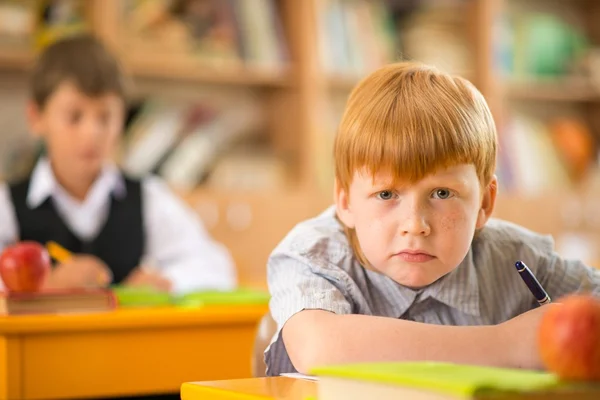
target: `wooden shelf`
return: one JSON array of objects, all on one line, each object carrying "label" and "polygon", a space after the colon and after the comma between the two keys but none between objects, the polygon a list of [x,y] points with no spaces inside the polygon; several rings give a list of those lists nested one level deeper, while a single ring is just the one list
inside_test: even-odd
[{"label": "wooden shelf", "polygon": [[3,70],[25,70],[29,68],[32,64],[35,56],[33,51],[27,50],[8,50],[2,49],[0,52],[0,68]]},{"label": "wooden shelf", "polygon": [[228,65],[220,66],[205,64],[200,61],[187,58],[177,60],[167,57],[162,58],[152,57],[138,57],[124,56],[123,63],[126,69],[135,76],[149,78],[159,78],[201,83],[242,86],[289,87],[294,85],[293,75],[288,67],[278,70],[252,67],[241,65]]},{"label": "wooden shelf", "polygon": [[355,75],[349,74],[339,73],[341,74],[332,74],[328,77],[327,82],[328,86],[332,89],[338,90],[351,91],[359,81],[360,81],[361,77]]},{"label": "wooden shelf", "polygon": [[530,100],[560,102],[591,102],[600,100],[600,88],[595,88],[589,81],[581,79],[568,79],[563,81],[515,82],[511,82],[505,85],[505,91],[508,98],[516,100]]},{"label": "wooden shelf", "polygon": [[[241,65],[237,66],[219,67],[206,65],[188,60],[174,63],[172,59],[166,58],[161,60],[153,59],[129,58],[125,57],[124,66],[133,76],[145,78],[158,78],[221,85],[248,86],[281,87],[292,87],[294,83],[293,75],[288,67],[281,70],[270,70],[262,68],[254,68]],[[24,71],[30,69],[35,57],[34,52],[25,50],[11,51],[0,50],[0,70],[11,70]]]},{"label": "wooden shelf", "polygon": [[[327,78],[327,85],[330,89],[344,91],[350,91],[359,83],[363,76],[355,75],[348,73],[338,73],[336,74],[330,74]],[[458,72],[454,75],[460,76],[472,82],[475,82],[475,75],[476,75],[473,71],[463,72],[464,73]]]}]

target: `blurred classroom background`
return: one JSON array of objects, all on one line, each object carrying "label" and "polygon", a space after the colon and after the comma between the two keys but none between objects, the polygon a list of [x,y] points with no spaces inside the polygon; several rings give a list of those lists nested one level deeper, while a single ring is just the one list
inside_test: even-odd
[{"label": "blurred classroom background", "polygon": [[380,65],[400,59],[419,60],[470,79],[487,97],[498,124],[501,146],[497,173],[501,183],[496,215],[554,236],[559,252],[600,266],[600,226],[598,148],[600,117],[600,2],[585,0],[83,0],[0,0],[0,172],[2,179],[14,179],[30,172],[39,151],[39,144],[28,134],[25,122],[26,85],[29,68],[38,50],[57,37],[83,31],[96,33],[115,52],[132,79],[130,111],[122,141],[114,159],[131,175],[155,173],[163,177],[198,213],[211,234],[229,248],[236,261],[241,285],[264,288],[266,257],[292,225],[323,210],[332,200],[331,145],[347,96],[358,80]]}]

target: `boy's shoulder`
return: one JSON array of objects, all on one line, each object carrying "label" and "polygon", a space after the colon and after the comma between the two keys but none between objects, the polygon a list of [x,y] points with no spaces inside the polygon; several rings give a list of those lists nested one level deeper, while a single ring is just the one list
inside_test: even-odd
[{"label": "boy's shoulder", "polygon": [[317,216],[301,222],[296,225],[284,238],[274,250],[271,256],[284,255],[296,258],[308,259],[312,263],[331,263],[336,264],[343,258],[353,257],[352,249],[346,236],[342,225],[336,216],[335,206],[331,206]]},{"label": "boy's shoulder", "polygon": [[510,262],[514,262],[518,259],[528,255],[548,254],[554,250],[554,242],[551,235],[541,234],[533,231],[515,223],[499,219],[492,218],[488,222],[476,235],[473,242],[473,248],[474,252],[495,259],[506,259]]}]

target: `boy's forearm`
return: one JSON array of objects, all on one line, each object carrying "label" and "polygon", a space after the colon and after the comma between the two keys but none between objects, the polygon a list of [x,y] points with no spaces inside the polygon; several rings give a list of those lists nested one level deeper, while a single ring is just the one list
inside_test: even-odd
[{"label": "boy's forearm", "polygon": [[390,318],[359,315],[337,315],[329,312],[316,310],[307,310],[294,315],[286,324],[282,333],[286,348],[295,367],[302,372],[307,372],[312,366],[319,365],[354,362],[405,361],[430,360],[494,366],[508,366],[512,364],[505,335],[499,334],[500,326],[447,326],[426,324]]}]

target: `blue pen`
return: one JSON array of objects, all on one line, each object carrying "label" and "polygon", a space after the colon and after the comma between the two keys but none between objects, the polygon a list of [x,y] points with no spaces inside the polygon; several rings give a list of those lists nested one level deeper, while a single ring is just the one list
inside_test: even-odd
[{"label": "blue pen", "polygon": [[524,262],[520,261],[515,262],[515,266],[521,277],[525,283],[540,305],[551,303],[551,299],[534,275]]}]

